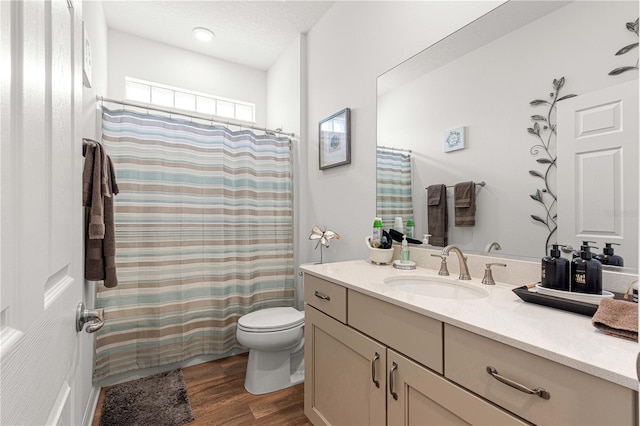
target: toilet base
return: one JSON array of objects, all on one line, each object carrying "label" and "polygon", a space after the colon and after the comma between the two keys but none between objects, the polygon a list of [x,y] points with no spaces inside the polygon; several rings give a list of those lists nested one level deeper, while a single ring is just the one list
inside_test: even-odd
[{"label": "toilet base", "polygon": [[290,349],[285,351],[271,352],[254,350],[250,350],[244,386],[249,393],[256,395],[264,394],[280,390],[302,383],[304,380],[304,364],[303,349],[292,354]]}]

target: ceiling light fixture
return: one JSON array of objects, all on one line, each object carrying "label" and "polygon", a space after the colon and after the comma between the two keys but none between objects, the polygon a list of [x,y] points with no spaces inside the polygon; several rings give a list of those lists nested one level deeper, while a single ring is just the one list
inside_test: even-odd
[{"label": "ceiling light fixture", "polygon": [[212,40],[215,36],[215,34],[210,30],[204,27],[196,27],[192,29],[194,36],[199,40],[204,42],[208,42]]}]

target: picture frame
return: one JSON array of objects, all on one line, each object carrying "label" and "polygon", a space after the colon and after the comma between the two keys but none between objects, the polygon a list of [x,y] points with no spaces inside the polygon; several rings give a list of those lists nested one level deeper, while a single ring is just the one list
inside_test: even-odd
[{"label": "picture frame", "polygon": [[322,170],[351,163],[351,156],[350,147],[351,143],[350,136],[350,109],[346,108],[324,119],[319,122],[319,169]]},{"label": "picture frame", "polygon": [[463,126],[445,131],[443,135],[443,149],[445,153],[464,149],[466,146],[466,130],[464,126]]},{"label": "picture frame", "polygon": [[92,82],[92,58],[91,45],[86,27],[84,20],[82,23],[83,43],[83,83],[86,88],[91,88]]}]

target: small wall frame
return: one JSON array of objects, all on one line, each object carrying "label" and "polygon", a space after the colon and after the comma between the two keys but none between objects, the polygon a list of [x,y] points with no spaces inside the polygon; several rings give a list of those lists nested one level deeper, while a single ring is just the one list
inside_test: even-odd
[{"label": "small wall frame", "polygon": [[351,143],[350,138],[350,109],[346,108],[319,122],[319,169],[322,170],[342,165],[351,163],[351,158],[350,147]]},{"label": "small wall frame", "polygon": [[465,132],[465,127],[461,126],[456,128],[445,131],[443,135],[443,152],[449,152],[463,149],[466,147]]}]

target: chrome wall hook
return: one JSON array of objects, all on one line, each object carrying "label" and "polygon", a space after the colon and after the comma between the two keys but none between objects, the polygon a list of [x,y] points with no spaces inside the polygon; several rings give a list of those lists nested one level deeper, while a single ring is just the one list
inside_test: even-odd
[{"label": "chrome wall hook", "polygon": [[83,328],[86,323],[93,321],[93,324],[89,325],[86,330],[87,333],[93,333],[99,330],[104,325],[103,318],[103,309],[86,309],[83,302],[79,302],[77,306],[76,315],[76,331],[78,332],[82,331]]}]

